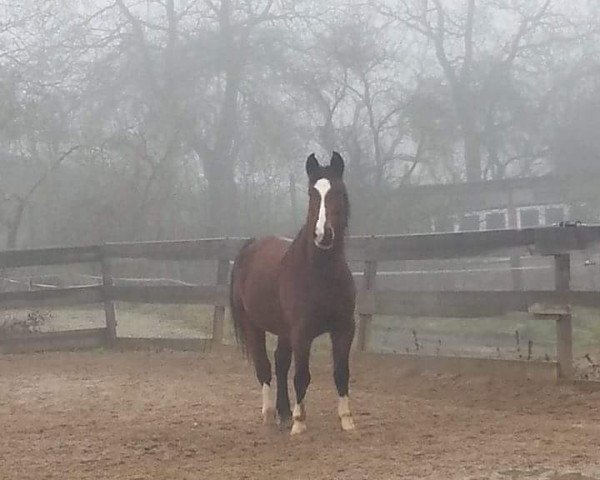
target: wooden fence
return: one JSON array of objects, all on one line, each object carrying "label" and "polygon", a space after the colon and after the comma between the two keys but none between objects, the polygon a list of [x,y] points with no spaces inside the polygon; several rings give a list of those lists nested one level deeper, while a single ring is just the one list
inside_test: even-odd
[{"label": "wooden fence", "polygon": [[[575,227],[551,227],[510,230],[393,236],[348,237],[347,254],[350,261],[364,263],[363,281],[359,288],[357,311],[360,320],[357,336],[357,348],[364,351],[368,346],[369,326],[374,315],[465,317],[501,316],[509,312],[527,312],[543,321],[555,321],[557,340],[557,373],[560,378],[572,379],[573,373],[571,305],[600,307],[600,291],[573,291],[570,287],[570,254],[575,251],[591,250],[600,243],[600,226],[579,226]],[[104,305],[106,324],[104,328],[40,334],[0,339],[0,351],[8,352],[32,349],[54,349],[105,345],[112,346],[167,346],[180,343],[189,348],[195,348],[222,343],[224,315],[228,300],[228,274],[231,262],[245,240],[239,237],[168,242],[119,243],[83,247],[66,247],[0,252],[0,269],[82,263],[100,263],[102,273],[102,285],[0,293],[0,308],[15,309],[100,304]],[[406,292],[378,289],[376,285],[378,264],[389,261],[465,258],[499,254],[518,256],[537,255],[554,257],[554,290],[472,291],[444,291]],[[212,339],[206,341],[185,339],[162,342],[158,339],[125,339],[117,337],[117,320],[114,304],[119,301],[160,304],[201,304],[215,306]],[[141,259],[160,260],[212,260],[216,266],[216,281],[214,285],[114,285],[111,266],[120,259]]]}]

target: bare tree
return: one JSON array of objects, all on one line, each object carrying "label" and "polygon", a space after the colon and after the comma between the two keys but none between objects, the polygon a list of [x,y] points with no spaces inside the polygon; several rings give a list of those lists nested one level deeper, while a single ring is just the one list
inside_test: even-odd
[{"label": "bare tree", "polygon": [[0,224],[7,229],[5,248],[10,249],[16,249],[19,232],[22,224],[24,213],[38,191],[51,174],[55,173],[65,159],[78,149],[78,145],[70,147],[67,151],[60,154],[38,177],[31,186],[27,188],[22,192],[13,192],[3,191],[2,185],[0,185],[0,197],[4,200],[3,204],[4,208],[0,215]]},{"label": "bare tree", "polygon": [[[449,86],[456,115],[462,129],[464,160],[467,179],[476,180],[482,178],[482,144],[488,136],[489,131],[494,125],[494,115],[500,97],[510,85],[516,62],[541,46],[537,40],[539,32],[548,34],[543,43],[562,42],[566,37],[554,37],[548,26],[560,20],[562,28],[566,31],[568,23],[563,16],[553,11],[553,0],[542,0],[521,4],[499,0],[485,6],[474,0],[468,0],[463,8],[458,5],[448,5],[439,0],[423,0],[416,1],[402,0],[395,9],[387,4],[380,8],[381,12],[431,42],[438,63]],[[498,34],[490,24],[481,24],[481,18],[502,20],[508,27]],[[492,161],[498,162],[492,151]],[[488,34],[494,32],[494,36]]]}]

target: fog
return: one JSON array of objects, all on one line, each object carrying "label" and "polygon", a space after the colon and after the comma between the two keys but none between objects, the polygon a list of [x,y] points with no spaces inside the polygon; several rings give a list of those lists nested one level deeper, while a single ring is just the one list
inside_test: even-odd
[{"label": "fog", "polygon": [[[304,218],[306,183],[303,164],[309,152],[326,159],[335,148],[347,159],[346,178],[352,206],[350,234],[400,233],[533,225],[568,219],[597,222],[600,203],[596,178],[600,178],[600,5],[594,1],[530,0],[388,0],[356,1],[113,0],[107,1],[33,0],[0,4],[0,249],[123,241],[254,235],[269,232],[292,235]],[[509,192],[516,179],[551,178],[541,196],[522,183],[518,185],[519,215],[511,223],[505,201],[489,201],[486,192]],[[441,195],[431,185],[491,181],[479,194]]]}]

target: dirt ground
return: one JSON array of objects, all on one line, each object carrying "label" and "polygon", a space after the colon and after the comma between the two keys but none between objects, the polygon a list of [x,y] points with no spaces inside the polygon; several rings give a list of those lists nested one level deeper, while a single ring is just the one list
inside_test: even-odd
[{"label": "dirt ground", "polygon": [[339,430],[336,414],[336,397],[327,356],[318,356],[313,363],[313,380],[307,397],[308,433],[292,439],[286,432],[260,424],[260,392],[250,366],[232,348],[216,353],[124,352],[54,353],[0,357],[0,479],[189,479],[414,479],[540,479],[567,480],[600,479],[600,392],[580,387],[509,381],[498,378],[474,378],[410,372],[393,358],[364,356],[353,358],[352,404],[358,431],[348,434]]}]

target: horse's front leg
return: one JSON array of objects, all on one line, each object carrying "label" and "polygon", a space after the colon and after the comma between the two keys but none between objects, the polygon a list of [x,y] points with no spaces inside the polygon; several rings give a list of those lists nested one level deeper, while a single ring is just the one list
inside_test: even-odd
[{"label": "horse's front leg", "polygon": [[344,431],[355,430],[355,425],[350,411],[348,394],[349,390],[349,358],[351,345],[353,340],[355,327],[353,321],[350,321],[345,328],[335,331],[331,333],[334,369],[334,380],[339,395],[338,404],[338,414],[341,422],[341,426]]},{"label": "horse's front leg", "polygon": [[292,413],[290,407],[290,403],[288,391],[288,374],[291,363],[292,355],[292,348],[289,339],[279,335],[277,347],[275,353],[275,367],[277,379],[277,394],[276,409],[279,416],[280,427],[289,427],[292,419]]},{"label": "horse's front leg", "polygon": [[311,340],[300,338],[293,341],[293,349],[295,368],[294,384],[296,396],[296,404],[293,411],[293,423],[291,435],[295,435],[303,433],[306,429],[306,413],[304,401],[307,389],[311,379],[309,367],[309,361],[311,344]]}]

